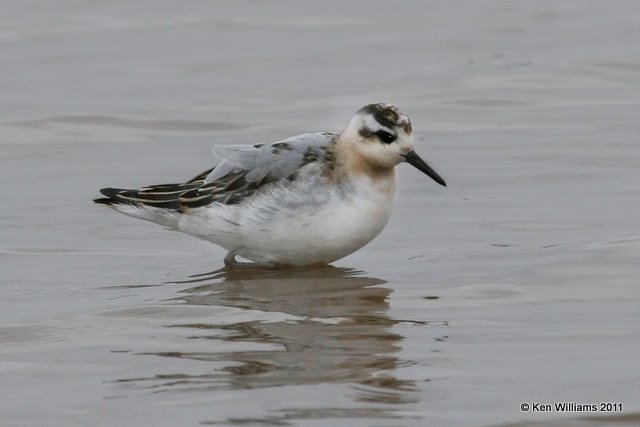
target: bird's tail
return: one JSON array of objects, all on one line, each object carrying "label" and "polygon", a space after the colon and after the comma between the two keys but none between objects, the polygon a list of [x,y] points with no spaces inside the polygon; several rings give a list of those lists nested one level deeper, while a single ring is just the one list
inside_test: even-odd
[{"label": "bird's tail", "polygon": [[94,199],[95,203],[102,204],[114,207],[120,205],[126,205],[142,207],[145,206],[164,209],[180,210],[179,196],[192,188],[197,188],[199,184],[167,184],[165,185],[156,185],[142,188],[136,190],[132,189],[106,188],[100,189],[100,193],[106,197]]},{"label": "bird's tail", "polygon": [[133,217],[150,221],[171,228],[175,228],[182,213],[179,197],[185,192],[198,187],[199,183],[185,183],[181,184],[168,184],[145,187],[136,190],[132,189],[106,188],[101,189],[100,193],[105,197],[94,199],[95,203],[109,206],[120,212]]}]

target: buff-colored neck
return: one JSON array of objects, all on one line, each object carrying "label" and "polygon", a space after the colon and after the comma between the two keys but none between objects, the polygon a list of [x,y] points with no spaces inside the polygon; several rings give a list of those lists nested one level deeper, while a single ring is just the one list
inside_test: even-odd
[{"label": "buff-colored neck", "polygon": [[385,183],[392,184],[395,182],[395,168],[380,164],[367,157],[362,151],[357,149],[354,145],[363,142],[354,138],[350,138],[344,134],[341,139],[334,144],[331,148],[335,163],[332,173],[334,179],[341,180],[339,179],[367,178],[377,184],[384,185]]}]

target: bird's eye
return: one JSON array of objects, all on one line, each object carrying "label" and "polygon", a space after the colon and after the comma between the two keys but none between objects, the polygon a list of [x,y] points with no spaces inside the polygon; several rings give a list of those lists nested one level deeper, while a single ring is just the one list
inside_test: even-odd
[{"label": "bird's eye", "polygon": [[397,137],[394,135],[390,133],[383,130],[380,130],[375,133],[376,135],[380,140],[382,142],[386,144],[389,144],[395,141]]}]

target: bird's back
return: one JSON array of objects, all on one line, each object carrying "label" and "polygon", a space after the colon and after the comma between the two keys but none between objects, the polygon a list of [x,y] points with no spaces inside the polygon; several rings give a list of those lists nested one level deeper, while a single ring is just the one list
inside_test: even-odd
[{"label": "bird's back", "polygon": [[269,144],[219,146],[213,149],[214,161],[212,167],[183,183],[151,185],[136,189],[104,188],[99,191],[106,197],[94,200],[97,203],[109,205],[128,214],[135,212],[135,208],[165,209],[183,213],[215,203],[230,205],[241,203],[259,191],[282,180],[293,181],[304,166],[313,162],[331,163],[331,146],[336,134],[324,132],[304,134]]}]

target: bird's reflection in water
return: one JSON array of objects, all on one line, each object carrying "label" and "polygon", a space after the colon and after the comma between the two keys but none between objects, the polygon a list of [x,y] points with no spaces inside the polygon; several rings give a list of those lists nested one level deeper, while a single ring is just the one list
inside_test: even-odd
[{"label": "bird's reflection in water", "polygon": [[[355,401],[400,404],[415,401],[413,380],[399,379],[394,374],[399,362],[396,355],[403,337],[391,329],[399,321],[388,317],[388,298],[392,290],[383,286],[386,281],[364,276],[362,272],[328,266],[319,268],[300,270],[272,270],[248,269],[221,271],[206,278],[196,279],[204,283],[180,291],[177,300],[186,304],[220,306],[259,311],[269,316],[259,316],[260,320],[249,320],[236,323],[175,323],[167,326],[173,328],[187,328],[193,330],[192,339],[232,342],[240,350],[220,351],[220,345],[211,344],[211,352],[178,352],[154,353],[159,356],[184,358],[201,361],[229,362],[220,370],[208,373],[205,377],[192,377],[184,376],[176,378],[181,387],[192,385],[199,389],[240,389],[326,383],[353,383]],[[164,387],[170,386],[171,381],[166,381]],[[256,318],[247,314],[246,319]]]}]

